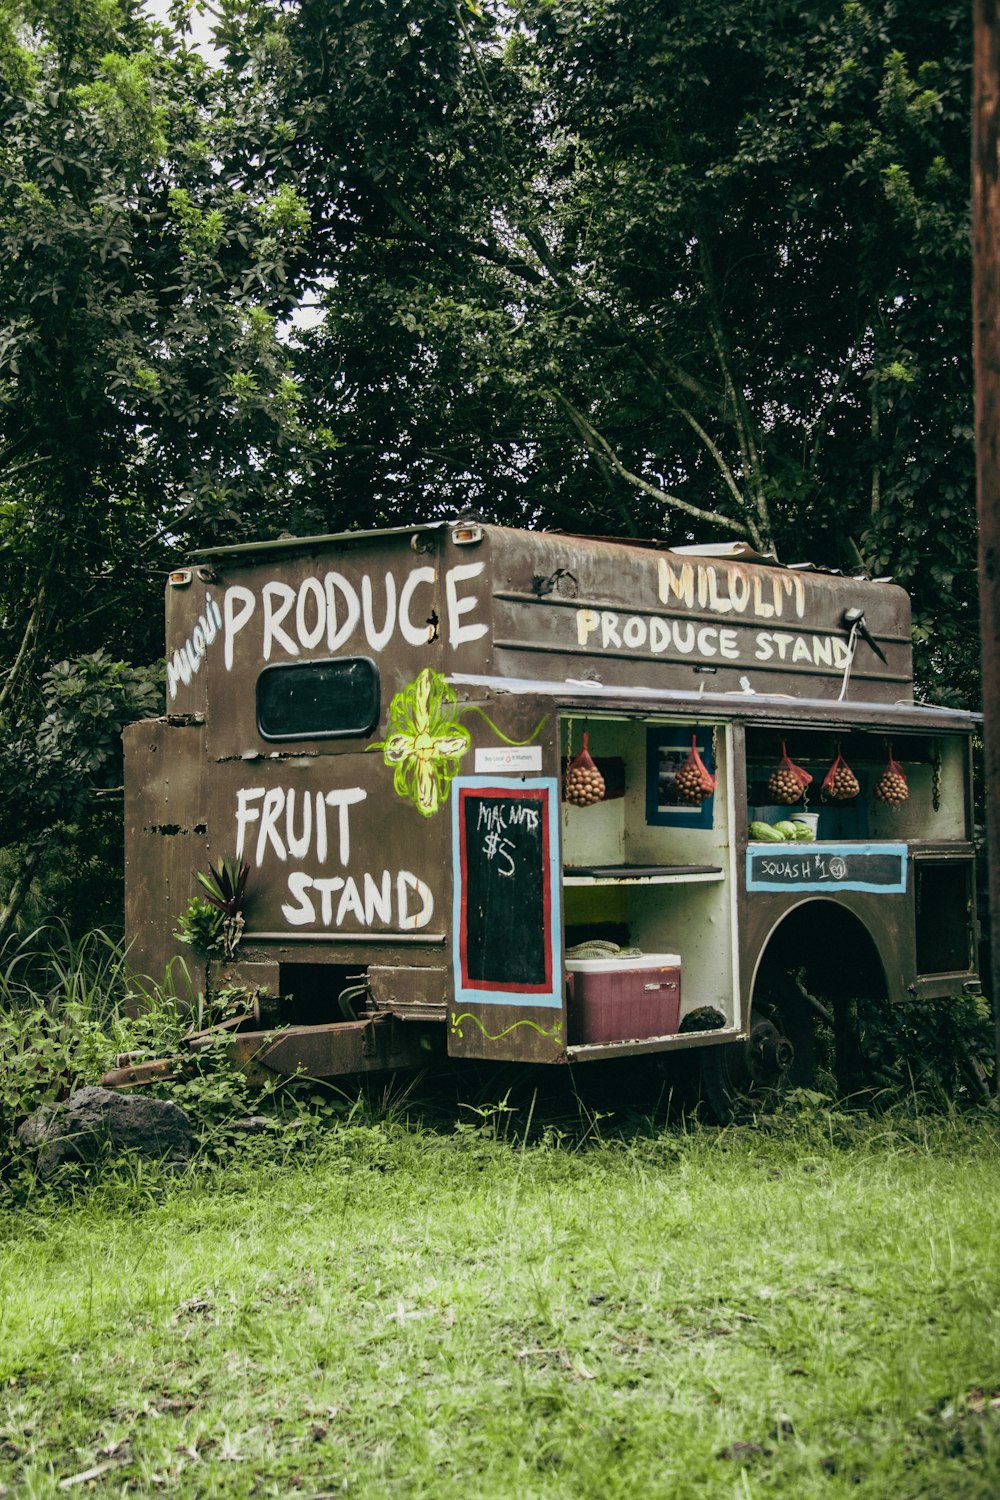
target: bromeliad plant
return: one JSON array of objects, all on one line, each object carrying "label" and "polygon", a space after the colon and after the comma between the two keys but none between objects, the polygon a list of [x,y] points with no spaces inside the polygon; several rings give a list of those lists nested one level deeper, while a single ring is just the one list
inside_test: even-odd
[{"label": "bromeliad plant", "polygon": [[197,879],[206,895],[193,897],[179,919],[178,937],[206,955],[219,954],[228,962],[235,958],[245,925],[244,907],[246,898],[246,886],[250,871],[248,864],[223,856],[216,867],[210,864],[207,872],[196,872]]}]

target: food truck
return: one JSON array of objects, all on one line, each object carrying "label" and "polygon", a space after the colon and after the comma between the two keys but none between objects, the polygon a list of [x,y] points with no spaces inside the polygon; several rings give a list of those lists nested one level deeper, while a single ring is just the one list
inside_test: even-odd
[{"label": "food truck", "polygon": [[[855,1008],[978,990],[971,759],[977,716],[914,701],[909,598],[895,585],[780,564],[737,543],[698,548],[510,529],[473,519],[216,548],[196,553],[167,579],[167,713],[126,729],[126,914],[132,966],[157,977],[181,954],[196,985],[249,999],[228,1043],[233,1059],[256,1079],[417,1067],[433,1056],[562,1065],[670,1053],[702,1076],[721,1113],[735,1094],[813,1078],[821,1051],[846,1085],[864,1050]],[[226,940],[201,972],[177,937],[182,912],[223,864],[240,874]],[[146,1076],[136,1063],[112,1080],[128,1084]]]}]

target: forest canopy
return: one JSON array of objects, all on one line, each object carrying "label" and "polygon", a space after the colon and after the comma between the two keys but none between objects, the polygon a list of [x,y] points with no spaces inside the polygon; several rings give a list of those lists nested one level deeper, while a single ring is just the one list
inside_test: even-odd
[{"label": "forest canopy", "polygon": [[110,857],[118,728],[155,701],[164,573],[191,545],[421,521],[468,508],[505,523],[691,541],[739,537],[782,558],[894,578],[913,594],[918,690],[936,702],[974,703],[977,687],[968,163],[970,18],[965,4],[766,0],[510,0],[222,0],[210,59],[193,47],[184,3],[157,21],[135,0],[0,0],[0,726],[9,747],[0,781],[0,938],[43,876],[50,896],[71,889],[67,866]]}]

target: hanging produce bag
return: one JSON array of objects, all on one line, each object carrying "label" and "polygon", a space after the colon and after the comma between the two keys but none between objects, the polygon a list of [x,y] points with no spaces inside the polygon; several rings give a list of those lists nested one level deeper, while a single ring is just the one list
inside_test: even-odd
[{"label": "hanging produce bag", "polygon": [[822,795],[829,800],[842,802],[851,800],[859,794],[860,785],[856,776],[844,760],[838,743],[836,758],[825,775],[821,787]]},{"label": "hanging produce bag", "polygon": [[874,786],[874,796],[878,801],[891,806],[898,806],[907,800],[909,793],[908,784],[901,765],[893,759],[891,744],[888,749],[888,764]]},{"label": "hanging produce bag", "polygon": [[594,805],[604,798],[606,789],[604,780],[588,751],[588,733],[583,734],[583,748],[572,760],[567,767],[564,779],[563,800],[577,806],[584,807]]},{"label": "hanging produce bag", "polygon": [[813,780],[812,776],[801,767],[794,764],[788,756],[785,742],[782,741],[782,759],[771,774],[768,784],[769,792],[776,803],[791,805],[803,799],[807,788]]},{"label": "hanging produce bag", "polygon": [[680,803],[690,806],[700,806],[713,794],[717,783],[717,777],[708,772],[700,756],[697,746],[697,736],[693,734],[691,753],[675,775],[674,784],[675,793]]}]

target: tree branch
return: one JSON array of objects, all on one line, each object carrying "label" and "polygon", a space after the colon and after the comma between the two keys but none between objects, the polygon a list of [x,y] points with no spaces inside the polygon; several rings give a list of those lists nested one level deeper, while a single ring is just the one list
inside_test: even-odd
[{"label": "tree branch", "polygon": [[44,854],[47,843],[44,839],[40,839],[25,852],[23,861],[8,894],[6,902],[0,911],[0,947],[4,942],[12,930],[29,891],[32,881]]},{"label": "tree branch", "polygon": [[[632,487],[651,497],[664,506],[738,534],[750,540],[758,547],[762,544],[754,526],[716,511],[704,509],[673,495],[633,472],[624,465],[605,438],[559,390],[549,390],[543,393],[562,407],[590,452],[596,457],[601,458],[614,473]],[[635,534],[635,527],[625,506],[620,506],[627,521],[630,534]]]},{"label": "tree branch", "polygon": [[7,678],[0,693],[0,714],[4,710],[13,694],[14,688],[29,661],[34,647],[33,642],[37,634],[45,593],[45,583],[44,578],[38,588],[22,638],[18,653],[8,673]]},{"label": "tree branch", "polygon": [[710,334],[732,407],[733,417],[746,472],[746,477],[761,524],[759,535],[768,545],[773,541],[767,501],[761,481],[761,465],[745,400],[734,381],[718,311],[714,273],[704,241],[700,241],[699,247],[705,285],[709,301],[708,322]]}]

